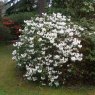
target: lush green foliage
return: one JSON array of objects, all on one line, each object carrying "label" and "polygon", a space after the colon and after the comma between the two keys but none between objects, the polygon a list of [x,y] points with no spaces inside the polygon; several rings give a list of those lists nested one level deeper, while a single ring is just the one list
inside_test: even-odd
[{"label": "lush green foliage", "polygon": [[84,83],[87,82],[85,83],[95,84],[95,63],[94,65],[95,61],[95,22],[94,21],[95,19],[91,18],[93,19],[89,19],[83,18],[79,21],[77,22],[79,23],[83,26],[87,28],[86,29],[85,33],[83,33],[83,38],[82,36],[83,44],[84,50],[83,48],[84,56],[84,61],[81,66],[81,69],[79,69],[83,71],[83,75],[81,72],[81,75],[85,77],[82,78],[84,79]]},{"label": "lush green foliage", "polygon": [[14,21],[15,22],[19,24],[24,24],[24,20],[32,19],[30,18],[33,17],[37,14],[34,12],[21,12],[17,14],[12,14],[8,16],[8,17]]},{"label": "lush green foliage", "polygon": [[75,17],[84,17],[84,16],[88,17],[93,15],[95,11],[95,1],[93,0],[53,0],[53,7],[57,8],[61,8],[61,10],[62,10],[69,14],[70,15],[74,16]]}]

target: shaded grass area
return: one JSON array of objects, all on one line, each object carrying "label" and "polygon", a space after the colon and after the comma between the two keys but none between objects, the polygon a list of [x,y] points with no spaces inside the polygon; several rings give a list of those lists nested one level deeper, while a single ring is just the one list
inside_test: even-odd
[{"label": "shaded grass area", "polygon": [[81,86],[73,87],[75,86],[69,87],[54,88],[48,87],[42,87],[36,84],[34,84],[24,80],[20,74],[19,71],[17,71],[15,62],[13,60],[12,62],[11,56],[12,58],[11,54],[12,50],[12,45],[6,45],[2,44],[1,46],[0,44],[0,95],[95,95],[95,87],[89,86]]}]

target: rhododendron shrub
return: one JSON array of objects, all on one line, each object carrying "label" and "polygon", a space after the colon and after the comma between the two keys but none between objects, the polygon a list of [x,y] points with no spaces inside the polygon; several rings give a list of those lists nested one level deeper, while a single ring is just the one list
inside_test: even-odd
[{"label": "rhododendron shrub", "polygon": [[13,38],[13,40],[17,40],[20,34],[19,28],[20,30],[21,26],[22,25],[17,24],[17,23],[12,21],[11,19],[7,18],[3,18],[2,22],[4,26],[5,26],[12,32],[10,33]]},{"label": "rhododendron shrub", "polygon": [[24,76],[25,77],[29,80],[37,82],[39,82],[43,85],[47,85],[52,86],[54,85],[57,86],[65,84],[68,77],[72,72],[73,63],[74,63],[77,61],[82,61],[83,57],[83,55],[80,51],[82,47],[81,40],[81,31],[85,30],[81,27],[77,25],[76,25],[72,22],[71,21],[69,17],[68,18],[65,16],[59,13],[55,14],[54,12],[52,15],[43,14],[43,16],[41,17],[37,17],[34,19],[24,21],[26,24],[24,29],[19,31],[23,32],[21,33],[23,34],[19,36],[20,40],[14,44],[13,45],[15,49],[12,54],[13,54],[13,58],[17,63],[18,66],[27,68],[26,69],[26,72]]}]

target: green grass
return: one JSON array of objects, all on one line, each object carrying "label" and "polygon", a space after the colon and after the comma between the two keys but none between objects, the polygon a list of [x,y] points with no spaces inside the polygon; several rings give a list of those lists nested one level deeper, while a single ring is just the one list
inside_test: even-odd
[{"label": "green grass", "polygon": [[88,86],[74,87],[75,86],[69,87],[56,88],[46,87],[42,87],[38,85],[31,83],[28,82],[24,80],[23,79],[19,72],[20,71],[17,71],[15,62],[14,61],[13,62],[11,58],[12,46],[10,45],[0,45],[0,95],[95,95],[95,87],[86,87]]}]

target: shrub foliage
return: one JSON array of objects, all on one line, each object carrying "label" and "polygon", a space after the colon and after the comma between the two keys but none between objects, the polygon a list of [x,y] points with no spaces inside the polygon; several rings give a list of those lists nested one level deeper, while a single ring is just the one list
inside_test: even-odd
[{"label": "shrub foliage", "polygon": [[70,17],[67,17],[59,13],[55,14],[54,12],[52,15],[43,14],[43,16],[41,17],[37,17],[34,19],[24,21],[26,24],[24,29],[19,31],[22,31],[22,35],[20,36],[20,40],[14,44],[15,49],[12,54],[13,54],[13,58],[17,63],[18,66],[23,67],[26,69],[26,74],[23,76],[30,80],[38,82],[39,82],[43,85],[47,85],[52,86],[54,85],[57,86],[65,84],[68,80],[74,73],[73,71],[75,64],[78,64],[75,62],[79,62],[82,61],[83,57],[83,55],[81,51],[82,46],[81,41],[81,32],[85,30],[84,29],[70,21]]}]

